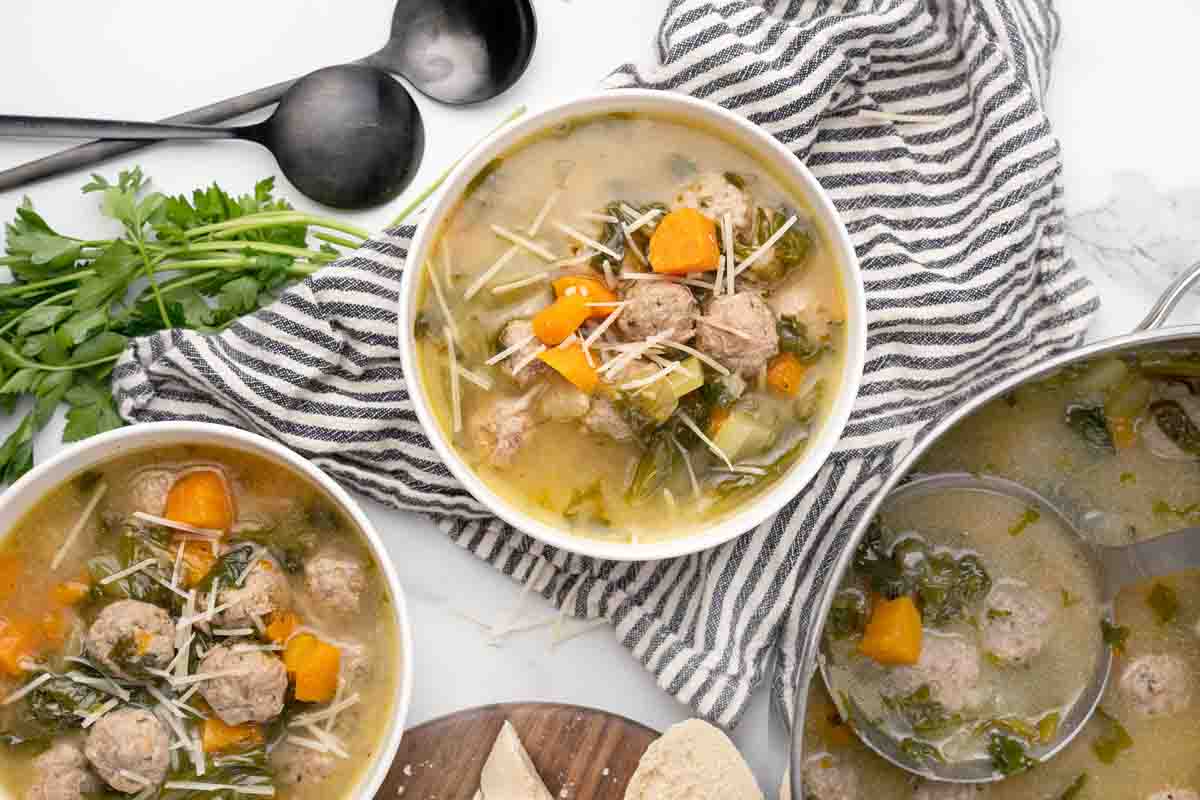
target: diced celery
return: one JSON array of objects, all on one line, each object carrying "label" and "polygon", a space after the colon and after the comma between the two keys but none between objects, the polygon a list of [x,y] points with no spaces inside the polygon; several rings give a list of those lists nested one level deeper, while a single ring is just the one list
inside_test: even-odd
[{"label": "diced celery", "polygon": [[692,356],[679,363],[680,367],[666,376],[665,381],[669,385],[674,396],[677,400],[704,385],[704,375],[702,365],[698,358]]},{"label": "diced celery", "polygon": [[733,462],[759,453],[768,447],[774,439],[774,432],[772,428],[754,419],[747,411],[739,409],[733,412],[721,425],[713,440],[717,447]]}]

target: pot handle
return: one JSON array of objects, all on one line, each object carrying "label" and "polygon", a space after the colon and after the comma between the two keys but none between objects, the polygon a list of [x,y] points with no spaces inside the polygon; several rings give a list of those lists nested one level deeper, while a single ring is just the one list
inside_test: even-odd
[{"label": "pot handle", "polygon": [[1200,262],[1197,262],[1180,273],[1172,282],[1154,304],[1146,316],[1135,328],[1135,332],[1153,330],[1163,326],[1176,306],[1200,278]]}]

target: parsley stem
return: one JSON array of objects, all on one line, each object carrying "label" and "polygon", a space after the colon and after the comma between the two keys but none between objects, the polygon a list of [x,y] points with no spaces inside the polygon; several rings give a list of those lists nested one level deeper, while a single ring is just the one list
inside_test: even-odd
[{"label": "parsley stem", "polygon": [[[240,257],[242,258],[221,258],[199,259],[160,263],[155,269],[160,272],[193,270],[200,269],[219,269],[228,271],[257,266],[255,260],[251,258]],[[308,276],[317,270],[321,265],[306,267],[301,265],[294,264],[284,269],[289,275],[302,276]]]},{"label": "parsley stem", "polygon": [[143,271],[153,293],[164,327],[171,328],[172,324],[156,280],[154,276],[155,266],[147,253],[144,241],[138,230],[133,237],[143,262]]},{"label": "parsley stem", "polygon": [[32,311],[40,307],[53,304],[61,300],[70,298],[78,292],[78,289],[70,289],[52,296],[36,303],[23,310],[19,314],[2,326],[0,326],[0,334],[7,332],[25,316]]},{"label": "parsley stem", "polygon": [[321,227],[339,231],[366,239],[370,237],[370,232],[357,226],[331,219],[312,216],[302,212],[295,211],[283,213],[257,214],[247,215],[223,222],[193,228],[186,231],[185,236],[190,239],[210,234],[224,238],[261,228],[285,225],[303,225]]},{"label": "parsley stem", "polygon": [[502,128],[525,113],[526,106],[520,105],[468,151],[457,159],[429,186],[419,194],[389,224],[388,228],[394,228],[398,226],[417,208],[423,203],[442,185],[452,172],[481,142],[485,141]]},{"label": "parsley stem", "polygon": [[265,242],[243,241],[205,241],[192,243],[187,246],[168,249],[159,254],[162,257],[177,255],[182,255],[193,252],[232,250],[250,250],[292,256],[296,258],[318,259],[328,255],[313,250],[286,245]]},{"label": "parsley stem", "polygon": [[361,246],[362,242],[356,242],[346,238],[318,231],[312,234],[316,239],[351,249],[357,249]]},{"label": "parsley stem", "polygon": [[17,296],[39,291],[44,288],[81,280],[94,276],[95,270],[87,269],[56,277],[30,283],[12,285],[6,288],[0,289],[0,297]]},{"label": "parsley stem", "polygon": [[47,372],[70,372],[104,364],[114,362],[120,358],[121,353],[117,353],[110,356],[99,358],[89,361],[57,366],[30,360],[18,355],[14,360],[17,365],[21,367]]}]

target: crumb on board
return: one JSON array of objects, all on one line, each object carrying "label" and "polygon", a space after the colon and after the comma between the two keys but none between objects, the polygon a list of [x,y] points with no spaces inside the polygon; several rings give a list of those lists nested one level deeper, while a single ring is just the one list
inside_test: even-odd
[{"label": "crumb on board", "polygon": [[412,777],[413,773],[412,764],[405,764],[402,770],[403,774],[408,777]]}]

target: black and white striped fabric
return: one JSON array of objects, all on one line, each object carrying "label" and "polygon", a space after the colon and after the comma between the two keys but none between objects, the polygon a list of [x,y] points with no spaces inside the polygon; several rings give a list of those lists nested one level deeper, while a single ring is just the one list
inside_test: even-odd
[{"label": "black and white striped fabric", "polygon": [[415,420],[397,358],[395,304],[412,226],[389,231],[287,293],[275,304],[214,338],[174,331],[135,342],[117,367],[115,389],[121,413],[129,420],[195,419],[233,424],[279,439],[358,491],[391,506],[432,514],[454,541],[579,617],[606,617],[618,636],[665,690],[718,724],[735,725],[775,651],[777,699],[787,703],[796,673],[795,655],[831,563],[888,472],[942,416],[994,382],[1081,340],[1098,299],[1064,253],[1059,148],[1042,104],[1059,25],[1048,0],[800,0],[769,2],[675,0],[658,33],[656,63],[621,67],[606,83],[684,92],[725,105],[769,130],[808,164],[832,196],[857,247],[868,291],[869,342],[865,381],[843,441],[818,476],[777,518],[725,546],[693,557],[647,564],[600,562],[549,549],[490,517],[441,466]]}]

